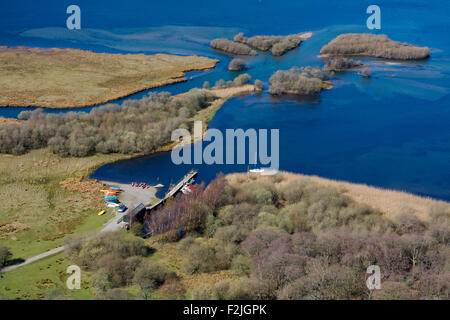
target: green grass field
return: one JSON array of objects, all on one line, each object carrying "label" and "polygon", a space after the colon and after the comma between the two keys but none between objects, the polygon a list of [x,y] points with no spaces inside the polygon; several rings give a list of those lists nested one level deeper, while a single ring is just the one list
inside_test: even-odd
[{"label": "green grass field", "polygon": [[83,277],[83,272],[81,276],[81,289],[77,290],[67,290],[66,281],[69,275],[65,272],[70,263],[64,259],[64,253],[59,253],[6,273],[0,274],[0,298],[13,300],[20,299],[45,299],[52,290],[57,290],[63,295],[73,299],[90,299],[93,295],[87,277]]},{"label": "green grass field", "polygon": [[[61,158],[44,149],[32,151],[22,156],[0,155],[0,198],[2,203],[0,213],[0,246],[8,247],[13,254],[13,259],[25,259],[62,245],[67,234],[99,230],[106,222],[112,218],[113,209],[109,209],[106,215],[99,216],[95,213],[105,208],[102,195],[99,191],[102,186],[98,183],[84,179],[94,167],[123,158],[123,155],[99,155],[83,158]],[[63,187],[60,182],[65,182]]]}]

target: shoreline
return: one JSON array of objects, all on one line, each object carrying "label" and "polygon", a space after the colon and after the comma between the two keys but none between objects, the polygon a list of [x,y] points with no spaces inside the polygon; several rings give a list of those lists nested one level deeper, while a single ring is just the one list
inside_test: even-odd
[{"label": "shoreline", "polygon": [[[391,219],[401,214],[408,213],[417,215],[418,218],[424,221],[428,221],[431,218],[429,209],[435,206],[437,207],[441,206],[450,211],[450,202],[426,196],[417,195],[406,191],[384,188],[366,184],[328,178],[315,175],[310,175],[288,171],[284,171],[280,170],[277,174],[284,176],[283,183],[287,183],[296,179],[301,178],[307,179],[321,186],[335,188],[343,190],[343,194],[348,196],[356,202],[367,205],[382,212],[387,218]],[[231,173],[226,175],[227,179],[235,179],[240,177],[244,177],[247,173]],[[266,179],[270,182],[270,176],[258,176],[259,179]]]},{"label": "shoreline", "polygon": [[159,53],[153,54],[143,54],[99,53],[87,50],[68,48],[63,49],[55,48],[46,49],[31,47],[12,47],[0,46],[0,69],[4,76],[0,83],[0,108],[36,108],[59,109],[82,108],[93,107],[127,97],[136,93],[154,88],[176,83],[188,81],[185,73],[214,69],[220,60],[194,55],[185,56]]},{"label": "shoreline", "polygon": [[429,59],[429,57],[425,58],[415,59],[409,58],[411,59],[404,59],[379,57],[363,53],[358,53],[360,54],[320,54],[315,57],[322,59],[326,58],[341,57],[358,57],[376,59],[377,61],[381,61],[387,64],[395,64],[400,65],[404,63],[405,62],[416,62],[425,61]]},{"label": "shoreline", "polygon": [[[211,121],[217,111],[230,99],[236,96],[244,95],[254,93],[256,90],[254,85],[247,84],[242,86],[229,88],[207,89],[200,89],[202,90],[206,90],[211,92],[217,94],[218,99],[214,100],[211,105],[201,111],[191,118],[192,121],[198,120],[202,121],[204,130],[202,138],[203,139],[207,129],[209,121]],[[124,157],[89,168],[87,173],[81,178],[102,182],[101,180],[94,179],[90,177],[94,171],[103,166],[120,161],[125,160],[154,155],[159,153],[171,151],[174,147],[180,143],[180,141],[173,141],[155,149],[151,152],[147,154],[140,153],[129,155],[121,155]],[[213,113],[211,118],[202,118],[203,113],[207,112],[211,115]],[[191,144],[195,143],[193,134]],[[176,96],[183,95],[187,93],[182,93]]]},{"label": "shoreline", "polygon": [[330,90],[334,88],[333,83],[331,80],[324,80],[323,82],[324,84],[322,88],[319,92],[313,94],[309,94],[299,93],[297,91],[291,90],[287,90],[282,92],[281,95],[285,95],[304,96],[312,96],[320,94],[321,92],[326,90]]},{"label": "shoreline", "polygon": [[[106,186],[112,187],[110,186],[120,187],[122,191],[118,196],[119,201],[127,206],[129,210],[141,203],[143,204],[150,203],[152,199],[160,199],[156,195],[159,189],[154,186],[150,186],[150,188],[143,189],[138,187],[134,187],[129,183],[124,183],[105,180],[96,180]],[[127,213],[128,209],[124,212]]]},{"label": "shoreline", "polygon": [[[189,81],[185,78],[185,74],[177,77],[158,82],[151,85],[140,87],[136,89],[126,93],[120,93],[113,96],[100,101],[93,104],[73,104],[69,106],[51,106],[29,105],[20,105],[12,104],[0,105],[0,108],[31,108],[54,109],[65,109],[84,108],[95,107],[104,104],[109,103],[113,103],[113,101],[125,98],[137,93],[155,88],[161,87],[169,85]],[[213,69],[215,66],[209,67],[188,70],[184,72],[201,71]],[[7,119],[7,118],[0,117],[0,118]]]},{"label": "shoreline", "polygon": [[[197,115],[192,118],[193,121],[198,120],[202,120],[204,131],[202,139],[208,127],[208,122],[211,121],[214,115],[226,101],[233,97],[258,92],[253,85],[248,84],[243,86],[217,89],[199,89],[202,90],[207,90],[214,93],[219,93],[218,98],[210,106],[200,111]],[[130,155],[122,154],[116,159],[112,161],[106,161],[97,165],[87,168],[85,172],[82,175],[81,179],[86,180],[97,181],[101,183],[124,184],[124,183],[119,182],[95,179],[90,177],[94,171],[103,166],[114,163],[119,161],[128,160],[141,157],[150,156],[163,152],[171,151],[180,141],[175,141],[159,147],[147,154],[139,153]],[[347,184],[351,186],[362,186],[369,189],[396,193],[412,199],[417,198],[423,201],[430,201],[441,202],[447,204],[448,202],[444,200],[427,196],[423,196],[401,190],[390,189],[342,180],[335,180],[324,177],[313,175],[307,177],[310,177],[318,182],[329,184]],[[21,120],[0,117],[0,122],[18,122]],[[200,119],[202,111],[205,113],[210,112],[212,113],[211,117],[207,119]],[[331,80],[330,83],[330,87],[322,89],[327,90],[333,87]],[[301,173],[288,172],[286,173],[302,175]],[[191,141],[192,144],[199,141]],[[177,95],[182,95],[187,93],[181,93]]]}]

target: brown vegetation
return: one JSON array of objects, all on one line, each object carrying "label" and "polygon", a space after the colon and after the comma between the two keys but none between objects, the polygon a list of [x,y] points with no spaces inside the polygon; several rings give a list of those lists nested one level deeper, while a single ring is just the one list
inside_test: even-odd
[{"label": "brown vegetation", "polygon": [[[397,214],[404,213],[411,213],[417,216],[422,220],[427,221],[431,219],[432,212],[450,212],[450,204],[443,201],[435,200],[430,198],[422,197],[408,193],[394,190],[383,189],[361,184],[352,183],[327,179],[315,176],[303,176],[308,178],[322,186],[344,189],[344,193],[356,201],[365,204],[382,211],[386,217],[393,219]],[[299,175],[288,173],[282,173],[285,177],[285,181],[294,180],[298,179]]]},{"label": "brown vegetation", "polygon": [[228,68],[231,71],[241,71],[247,69],[247,65],[244,60],[237,58],[235,58],[230,61]]},{"label": "brown vegetation", "polygon": [[12,257],[12,255],[8,248],[4,247],[0,247],[0,268],[1,268],[6,265],[8,260]]},{"label": "brown vegetation", "polygon": [[323,90],[331,87],[331,83],[328,80],[331,74],[327,71],[316,68],[307,67],[303,68],[294,67],[289,70],[280,70],[276,72],[271,76],[269,81],[270,83],[269,94],[278,95],[286,93],[307,95],[316,94]]},{"label": "brown vegetation", "polygon": [[202,109],[207,107],[215,98],[210,92],[199,90],[193,90],[188,94],[172,98],[169,93],[151,93],[146,97],[139,100],[127,100],[121,106],[111,104],[93,109],[90,113],[61,113],[57,114],[45,113],[40,110],[22,112],[18,118],[25,120],[17,123],[4,124],[0,126],[0,153],[22,154],[30,150],[49,146],[53,153],[64,156],[84,157],[98,152],[106,154],[111,153],[131,154],[136,153],[149,153],[158,148],[171,142],[171,132],[181,126],[187,128],[191,125],[190,118]]},{"label": "brown vegetation", "polygon": [[234,42],[227,39],[222,38],[220,39],[216,39],[212,40],[210,44],[213,49],[221,51],[229,54],[236,55],[254,55],[257,53],[256,52],[246,45],[244,44]]},{"label": "brown vegetation", "polygon": [[246,85],[251,82],[251,77],[249,74],[245,73],[238,76],[232,81],[226,82],[225,80],[221,79],[217,80],[215,83],[214,88],[217,89],[225,88],[240,87],[244,85]]},{"label": "brown vegetation", "polygon": [[[62,188],[72,192],[80,193],[84,199],[90,199],[90,206],[93,208],[101,208],[104,203],[103,199],[99,195],[101,189],[104,189],[104,184],[94,180],[86,180],[82,177],[84,176],[80,176],[76,178],[71,177],[59,182]],[[71,202],[72,199],[69,198],[65,200],[66,203]]]},{"label": "brown vegetation", "polygon": [[424,59],[430,57],[430,51],[428,47],[421,47],[395,41],[389,39],[386,35],[364,34],[341,34],[326,45],[320,51],[321,55],[327,55],[331,56],[336,55],[360,55],[391,59],[410,60]]},{"label": "brown vegetation", "polygon": [[19,47],[15,48],[0,47],[0,72],[2,76],[0,80],[0,106],[31,106],[55,108],[81,107],[105,103],[142,90],[186,80],[182,78],[187,71],[208,69],[214,67],[218,60],[195,56],[181,56],[162,54],[151,55],[141,54],[111,54],[72,49],[46,49]]},{"label": "brown vegetation", "polygon": [[358,60],[350,59],[352,58],[340,57],[333,57],[329,58],[325,58],[325,64],[324,68],[327,70],[337,71],[341,71],[362,66],[362,62]]},{"label": "brown vegetation", "polygon": [[110,104],[93,109],[90,113],[61,113],[57,114],[45,113],[40,109],[32,111],[24,111],[19,114],[20,121],[0,123],[0,153],[23,154],[33,149],[37,149],[49,146],[52,152],[64,157],[68,156],[83,157],[97,153],[107,154],[112,153],[130,154],[147,153],[170,150],[175,144],[171,140],[171,134],[174,129],[180,128],[191,129],[194,120],[209,122],[217,109],[228,99],[235,95],[253,92],[255,86],[248,84],[252,78],[247,74],[241,74],[228,84],[224,82],[224,86],[216,87],[212,90],[193,89],[189,92],[173,96],[166,92],[152,93],[138,100],[128,100],[120,105]]},{"label": "brown vegetation", "polygon": [[266,51],[270,50],[274,56],[280,56],[293,49],[297,48],[301,43],[305,39],[309,38],[309,34],[302,33],[289,35],[285,36],[269,36],[259,35],[248,38],[249,37],[245,37],[243,33],[238,33],[240,34],[235,35],[233,40],[236,42],[243,43],[262,51]]},{"label": "brown vegetation", "polygon": [[160,264],[143,259],[149,254],[151,249],[144,244],[143,240],[133,236],[129,236],[119,232],[113,233],[105,233],[94,236],[79,237],[68,239],[65,251],[67,258],[87,271],[95,272],[90,279],[91,285],[99,291],[102,295],[108,292],[107,296],[115,297],[124,295],[117,292],[114,294],[109,290],[133,284],[139,286],[141,290],[142,298],[147,299],[150,293],[166,283],[165,291],[168,295],[180,293],[180,288],[172,281],[165,283],[170,279],[176,280],[176,274],[169,271]]},{"label": "brown vegetation", "polygon": [[[430,208],[430,221],[421,220],[412,213],[396,215],[392,220],[381,211],[354,200],[347,195],[346,189],[322,185],[311,178],[281,173],[270,177],[235,174],[227,177],[226,182],[221,176],[205,189],[205,193],[216,196],[214,201],[207,200],[200,194],[179,199],[173,206],[172,216],[181,216],[186,212],[198,212],[178,246],[178,251],[182,258],[181,269],[186,274],[216,273],[221,270],[229,270],[236,276],[199,286],[192,292],[195,299],[400,299],[404,298],[449,299],[448,283],[449,235],[450,211],[444,208],[438,210]],[[373,264],[379,265],[382,271],[382,290],[373,292],[367,289],[365,272],[367,267]]]}]

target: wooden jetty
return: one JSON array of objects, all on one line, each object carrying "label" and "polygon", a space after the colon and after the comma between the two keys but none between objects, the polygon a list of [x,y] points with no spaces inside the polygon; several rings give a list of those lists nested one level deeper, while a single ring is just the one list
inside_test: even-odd
[{"label": "wooden jetty", "polygon": [[198,174],[198,170],[193,169],[187,173],[180,181],[171,188],[169,190],[166,194],[164,198],[160,200],[156,203],[152,205],[148,204],[146,206],[147,212],[152,210],[156,208],[160,205],[164,203],[168,198],[172,197],[177,193],[192,179]]}]

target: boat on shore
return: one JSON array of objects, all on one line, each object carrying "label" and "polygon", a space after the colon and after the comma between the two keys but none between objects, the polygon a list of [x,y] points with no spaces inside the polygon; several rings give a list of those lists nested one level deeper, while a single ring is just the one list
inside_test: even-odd
[{"label": "boat on shore", "polygon": [[260,173],[264,172],[264,168],[256,168],[254,169],[250,169],[249,172],[254,173]]}]

